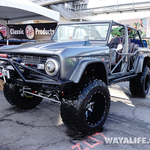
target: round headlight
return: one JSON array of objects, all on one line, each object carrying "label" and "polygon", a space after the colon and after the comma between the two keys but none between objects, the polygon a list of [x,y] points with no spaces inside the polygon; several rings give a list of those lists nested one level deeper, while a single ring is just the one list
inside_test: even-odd
[{"label": "round headlight", "polygon": [[51,76],[55,76],[57,74],[59,66],[58,68],[58,64],[56,60],[52,59],[48,59],[45,65],[45,70],[47,74]]},{"label": "round headlight", "polygon": [[0,61],[0,65],[4,63],[6,61]]}]

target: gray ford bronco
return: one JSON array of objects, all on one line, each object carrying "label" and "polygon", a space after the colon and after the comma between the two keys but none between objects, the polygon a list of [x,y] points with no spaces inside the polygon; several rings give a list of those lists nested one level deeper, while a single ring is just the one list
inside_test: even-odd
[{"label": "gray ford bronco", "polygon": [[148,50],[146,41],[141,40],[140,32],[135,28],[112,21],[101,21],[97,22],[89,22],[62,24],[58,25],[50,42],[44,43],[30,44],[10,46],[3,46],[0,50],[0,76],[4,83],[4,95],[7,101],[12,105],[22,109],[31,109],[37,106],[44,98],[54,102],[60,103],[61,116],[64,123],[71,129],[83,134],[89,134],[98,131],[104,124],[109,112],[110,104],[110,94],[107,86],[118,82],[129,81],[129,85],[130,93],[134,96],[144,97],[149,93],[150,75],[150,48]]}]

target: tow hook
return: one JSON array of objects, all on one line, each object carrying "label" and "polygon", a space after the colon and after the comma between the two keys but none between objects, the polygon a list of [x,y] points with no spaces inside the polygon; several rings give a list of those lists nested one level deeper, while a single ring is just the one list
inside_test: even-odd
[{"label": "tow hook", "polygon": [[5,70],[4,68],[0,68],[0,77],[3,77],[4,82],[6,83],[6,76],[8,80],[9,78],[10,80],[10,75],[9,70]]}]

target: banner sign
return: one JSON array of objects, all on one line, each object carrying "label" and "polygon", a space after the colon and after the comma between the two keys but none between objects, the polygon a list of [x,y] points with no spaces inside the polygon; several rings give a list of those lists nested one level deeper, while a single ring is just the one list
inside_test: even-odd
[{"label": "banner sign", "polygon": [[28,24],[14,25],[8,24],[7,37],[9,39],[11,38],[20,39],[37,40],[50,40],[52,36],[54,33],[55,29],[57,25],[57,23],[42,23],[40,24]]},{"label": "banner sign", "polygon": [[6,32],[7,30],[6,26],[4,26],[0,24],[0,31],[3,35],[5,37],[6,36]]}]

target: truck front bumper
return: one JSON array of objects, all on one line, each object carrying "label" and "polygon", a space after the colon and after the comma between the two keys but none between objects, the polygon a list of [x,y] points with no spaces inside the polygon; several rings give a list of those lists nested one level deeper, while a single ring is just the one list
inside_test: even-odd
[{"label": "truck front bumper", "polygon": [[[68,81],[58,80],[46,74],[42,73],[38,71],[23,65],[19,63],[8,58],[4,58],[0,57],[0,61],[4,62],[8,63],[7,64],[12,66],[14,71],[19,75],[19,79],[17,78],[12,78],[10,74],[10,71],[3,66],[5,65],[0,65],[0,79],[1,77],[4,81],[5,82],[9,82],[26,86],[34,87],[38,88],[39,87],[43,89],[48,89],[59,90],[63,91],[68,89],[72,86],[73,82],[72,81]],[[40,78],[36,80],[32,80],[26,79],[26,78],[21,72],[19,68],[20,65],[23,68],[33,72],[34,73],[40,76],[46,77],[48,79],[44,80]]]}]

